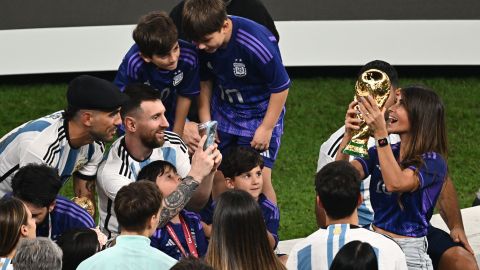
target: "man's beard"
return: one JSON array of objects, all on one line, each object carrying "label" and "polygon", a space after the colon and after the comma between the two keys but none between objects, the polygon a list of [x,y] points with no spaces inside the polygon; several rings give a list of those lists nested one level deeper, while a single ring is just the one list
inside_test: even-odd
[{"label": "man's beard", "polygon": [[115,136],[115,134],[110,138],[107,134],[99,132],[97,132],[93,130],[90,131],[90,136],[92,137],[94,141],[108,142],[112,141]]},{"label": "man's beard", "polygon": [[164,141],[163,137],[161,141],[160,141],[156,139],[156,136],[146,136],[142,134],[140,137],[140,139],[143,145],[151,149],[154,149],[163,146],[164,142]]}]

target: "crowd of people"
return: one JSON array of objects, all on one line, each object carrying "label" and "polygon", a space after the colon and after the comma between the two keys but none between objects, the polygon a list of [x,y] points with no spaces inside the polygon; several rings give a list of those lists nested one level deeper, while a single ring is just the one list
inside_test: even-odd
[{"label": "crowd of people", "polygon": [[[378,60],[367,63],[358,73],[373,69],[385,72],[390,83],[389,95],[383,107],[379,107],[371,96],[360,97],[347,106],[344,125],[321,146],[315,183],[317,231],[297,243],[288,255],[278,252],[280,213],[271,176],[281,143],[286,103],[291,81],[283,64],[278,44],[279,36],[271,17],[259,0],[186,0],[178,4],[169,15],[158,10],[142,16],[133,32],[134,44],[125,55],[113,82],[88,75],[80,75],[70,82],[66,93],[67,105],[65,109],[21,125],[0,138],[0,269],[213,269],[218,270],[259,269],[479,269],[464,230],[453,183],[448,173],[448,153],[444,105],[437,93],[423,86],[399,87],[397,71],[388,63]],[[343,150],[361,125],[367,125],[371,132],[369,158],[348,156]],[[212,120],[218,123],[215,143],[207,144],[207,136],[200,136],[198,125]],[[450,234],[432,226],[429,221],[437,205],[450,230]],[[60,189],[71,178],[73,182],[74,201],[59,195]]]}]

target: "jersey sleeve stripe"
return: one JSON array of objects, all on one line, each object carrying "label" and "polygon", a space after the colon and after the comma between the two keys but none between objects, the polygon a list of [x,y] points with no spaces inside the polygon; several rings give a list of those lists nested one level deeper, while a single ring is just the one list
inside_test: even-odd
[{"label": "jersey sleeve stripe", "polygon": [[194,66],[194,62],[190,59],[186,57],[182,57],[182,56],[178,59],[182,60],[182,61],[187,63],[191,65],[192,66]]},{"label": "jersey sleeve stripe", "polygon": [[136,79],[138,79],[138,78],[137,74],[138,70],[142,64],[142,60],[143,61],[139,55],[137,54],[131,57],[130,58],[128,62],[127,75]]},{"label": "jersey sleeve stripe", "polygon": [[270,89],[271,91],[275,91],[284,90],[287,88],[291,81],[292,80],[288,79],[287,82],[286,82],[280,86],[279,87],[271,88]]},{"label": "jersey sleeve stripe", "polygon": [[277,38],[276,40],[275,36],[270,36],[268,37],[270,41],[277,42]]},{"label": "jersey sleeve stripe", "polygon": [[19,169],[19,164],[18,164],[6,172],[3,176],[0,177],[0,183],[4,181],[7,178],[14,172]]},{"label": "jersey sleeve stripe", "polygon": [[181,50],[181,54],[186,53],[193,54],[191,55],[195,55],[198,53],[194,50],[189,48],[182,47]]},{"label": "jersey sleeve stripe", "polygon": [[104,228],[108,233],[108,238],[111,238],[111,232],[108,227],[109,222],[112,214],[111,215],[112,210],[113,202],[109,197],[107,204],[107,212],[104,224]]},{"label": "jersey sleeve stripe", "polygon": [[75,203],[66,199],[59,199],[57,198],[55,207],[58,209],[65,211],[70,212],[74,211],[75,213],[74,214],[80,218],[81,217],[87,224],[88,225],[95,225],[93,218],[86,212],[87,211]]},{"label": "jersey sleeve stripe", "polygon": [[343,138],[344,137],[344,133],[342,133],[335,141],[330,148],[328,152],[327,152],[329,156],[333,158],[337,152],[340,144],[340,142]]},{"label": "jersey sleeve stripe", "polygon": [[196,62],[197,58],[195,54],[188,52],[183,52],[180,54],[180,58],[181,57],[189,58],[191,61]]},{"label": "jersey sleeve stripe", "polygon": [[253,53],[258,57],[263,64],[265,64],[269,61],[264,54],[263,54],[254,47],[255,46],[251,44],[242,36],[238,35],[237,40],[239,43],[244,45],[245,46]]},{"label": "jersey sleeve stripe", "polygon": [[269,61],[273,56],[265,46],[262,42],[255,37],[249,33],[241,29],[239,29],[239,35],[241,35],[245,36],[247,40],[250,40],[252,44],[256,44],[255,48],[256,47],[261,47],[259,48],[268,58]]},{"label": "jersey sleeve stripe", "polygon": [[[82,208],[82,211],[73,207],[69,206],[62,205],[60,204],[61,205],[56,205],[56,207],[55,211],[69,216],[80,222],[87,227],[94,227],[95,225],[93,220],[91,216],[89,216]],[[74,214],[72,211],[73,209],[75,212]]]}]

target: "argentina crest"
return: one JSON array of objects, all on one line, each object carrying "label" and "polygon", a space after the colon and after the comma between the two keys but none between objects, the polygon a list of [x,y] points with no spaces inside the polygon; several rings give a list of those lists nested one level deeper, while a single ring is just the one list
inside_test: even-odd
[{"label": "argentina crest", "polygon": [[242,59],[235,59],[235,61],[233,64],[233,71],[235,76],[239,77],[243,77],[247,75],[247,71],[246,67],[244,63],[242,63]]},{"label": "argentina crest", "polygon": [[173,79],[173,86],[177,86],[183,79],[183,72],[180,70],[176,71],[175,71]]}]

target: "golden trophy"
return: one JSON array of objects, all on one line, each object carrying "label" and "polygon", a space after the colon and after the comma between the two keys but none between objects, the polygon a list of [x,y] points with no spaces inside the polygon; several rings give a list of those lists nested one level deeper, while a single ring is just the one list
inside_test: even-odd
[{"label": "golden trophy", "polygon": [[95,211],[95,207],[92,201],[86,197],[73,197],[71,200],[82,208],[86,210],[92,217],[94,217]]},{"label": "golden trophy", "polygon": [[[391,83],[387,74],[377,69],[371,69],[362,73],[356,81],[355,90],[356,94],[353,100],[358,101],[360,97],[365,97],[370,95],[376,102],[377,106],[381,109],[384,105],[390,94]],[[371,135],[371,131],[369,129],[367,124],[363,121],[359,130],[354,130],[352,139],[343,150],[343,153],[355,156],[368,158],[368,150],[367,146],[368,140]],[[363,116],[359,113],[356,117],[362,120]],[[356,108],[358,112],[358,104]]]}]

